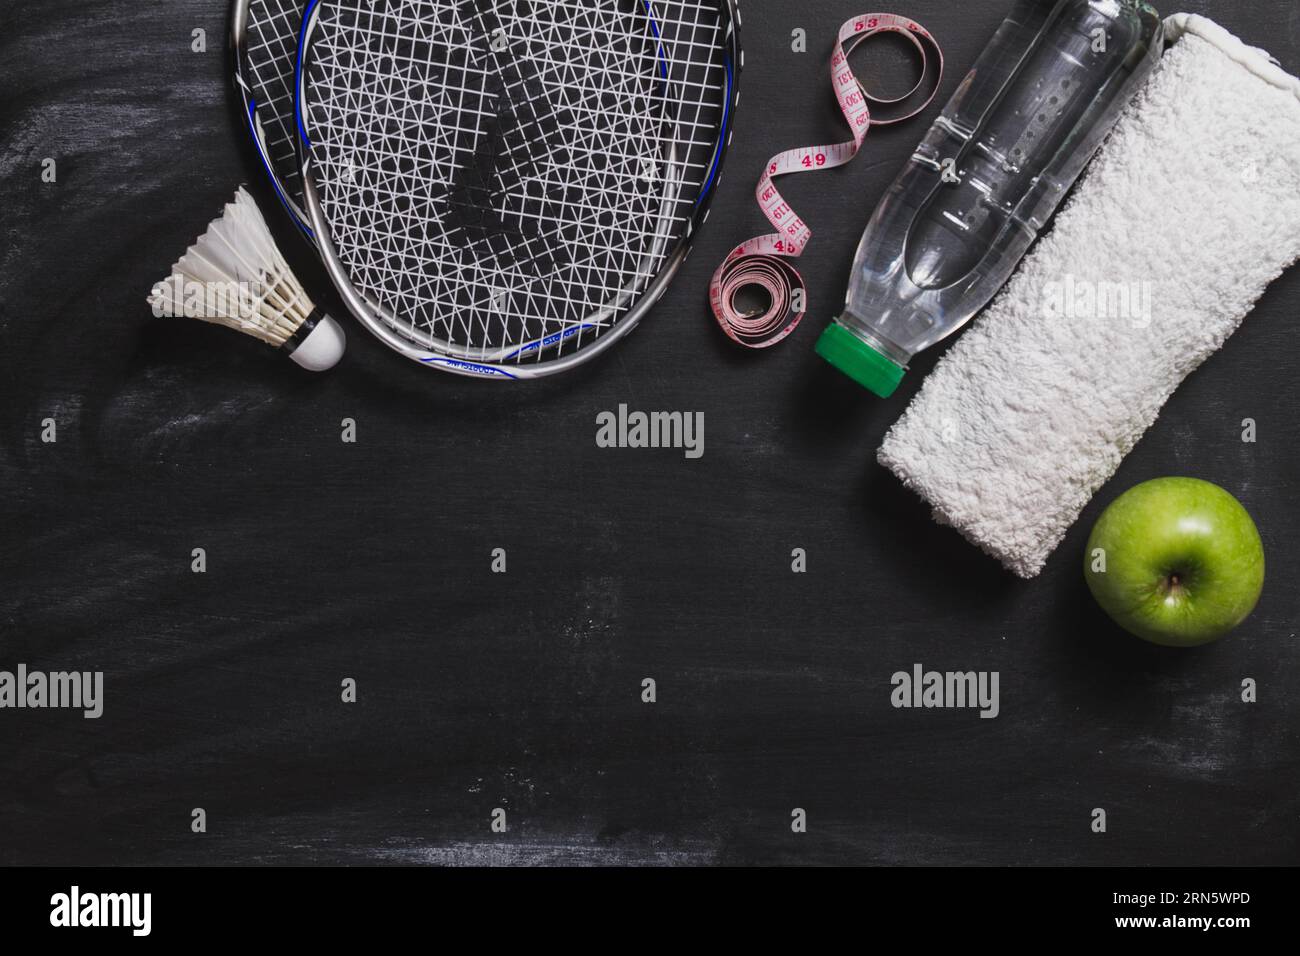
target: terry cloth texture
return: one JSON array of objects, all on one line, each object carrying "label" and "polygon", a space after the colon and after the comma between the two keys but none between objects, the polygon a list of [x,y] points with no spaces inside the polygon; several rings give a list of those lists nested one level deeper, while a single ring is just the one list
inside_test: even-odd
[{"label": "terry cloth texture", "polygon": [[932,506],[936,520],[951,525],[1022,578],[1036,575],[1099,487],[1109,479],[1183,379],[1223,345],[1271,282],[1300,257],[1300,81],[1211,21],[1181,13],[1165,22],[1170,47],[1046,235],[997,299],[943,358],[882,445],[878,459]]}]

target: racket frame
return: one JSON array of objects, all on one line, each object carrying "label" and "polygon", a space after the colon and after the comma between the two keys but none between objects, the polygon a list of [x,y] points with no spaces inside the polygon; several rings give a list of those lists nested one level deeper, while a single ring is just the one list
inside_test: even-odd
[{"label": "racket frame", "polygon": [[[265,171],[280,202],[298,227],[311,239],[315,237],[305,209],[288,192],[271,159],[265,136],[265,130],[255,93],[248,47],[248,28],[252,0],[234,0],[232,7],[229,38],[232,61],[232,74],[236,90],[241,98],[243,119]],[[294,94],[295,110],[290,124],[297,126],[296,83]],[[297,55],[294,59],[296,81]],[[298,139],[294,136],[295,146]]]},{"label": "racket frame", "polygon": [[[303,118],[305,83],[304,57],[319,17],[320,0],[309,0],[303,21],[295,72],[295,121],[307,223],[328,273],[343,301],[356,319],[389,348],[423,365],[467,377],[502,380],[534,379],[561,373],[591,361],[631,333],[662,296],[692,248],[696,232],[707,219],[714,195],[719,187],[725,158],[731,143],[739,96],[738,74],[743,66],[738,0],[716,0],[723,37],[726,84],[723,101],[723,112],[710,168],[684,231],[637,302],[606,332],[576,351],[556,358],[526,364],[498,361],[478,361],[420,347],[395,329],[405,323],[356,289],[333,243],[315,180],[310,143]],[[538,349],[545,349],[589,327],[584,323],[512,347],[511,356]],[[652,13],[654,0],[641,0]]]}]

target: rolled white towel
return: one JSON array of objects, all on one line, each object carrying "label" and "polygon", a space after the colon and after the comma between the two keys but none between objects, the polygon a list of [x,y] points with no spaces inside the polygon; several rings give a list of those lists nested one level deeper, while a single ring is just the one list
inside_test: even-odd
[{"label": "rolled white towel", "polygon": [[1045,237],[996,300],[941,360],[880,448],[879,460],[932,505],[936,520],[951,525],[1022,578],[1035,576],[1098,488],[1110,478],[1180,383],[1233,333],[1269,284],[1300,256],[1300,81],[1208,19],[1181,13],[1165,21],[1171,46]]}]

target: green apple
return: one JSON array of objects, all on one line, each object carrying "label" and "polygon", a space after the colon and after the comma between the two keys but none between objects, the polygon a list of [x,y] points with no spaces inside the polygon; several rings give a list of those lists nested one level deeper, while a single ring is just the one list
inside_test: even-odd
[{"label": "green apple", "polygon": [[1156,644],[1185,647],[1210,643],[1238,626],[1253,611],[1263,588],[1265,562],[1262,543],[1253,519],[1237,499],[1221,487],[1195,478],[1167,477],[1144,482],[1125,492],[1104,511],[1090,534],[1085,557],[1085,578],[1094,597],[1111,618],[1131,633]]}]

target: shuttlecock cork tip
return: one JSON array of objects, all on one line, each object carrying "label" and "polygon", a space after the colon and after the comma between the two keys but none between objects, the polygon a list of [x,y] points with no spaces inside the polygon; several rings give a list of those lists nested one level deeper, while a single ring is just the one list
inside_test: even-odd
[{"label": "shuttlecock cork tip", "polygon": [[329,316],[321,314],[310,328],[306,322],[302,330],[305,334],[297,342],[289,353],[289,357],[298,365],[310,371],[317,372],[327,371],[335,366],[341,359],[346,349],[346,336],[340,324]]}]

